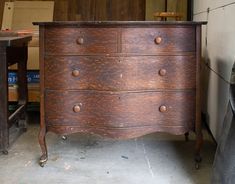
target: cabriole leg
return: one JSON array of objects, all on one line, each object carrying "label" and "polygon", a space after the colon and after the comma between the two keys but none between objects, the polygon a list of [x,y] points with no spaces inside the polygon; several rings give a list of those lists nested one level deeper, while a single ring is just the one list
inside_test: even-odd
[{"label": "cabriole leg", "polygon": [[39,164],[41,167],[45,167],[44,166],[46,163],[48,159],[48,155],[47,150],[46,142],[45,138],[46,134],[46,130],[45,128],[41,128],[40,130],[39,137],[39,143],[41,148],[42,154],[41,158],[40,156]]}]

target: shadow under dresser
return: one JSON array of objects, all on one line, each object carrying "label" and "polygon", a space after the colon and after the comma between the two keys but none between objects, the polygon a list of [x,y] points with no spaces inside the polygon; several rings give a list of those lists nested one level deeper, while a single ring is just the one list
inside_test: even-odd
[{"label": "shadow under dresser", "polygon": [[41,122],[39,140],[42,152],[39,164],[43,167],[48,158],[45,136],[48,131],[63,135],[79,132],[96,134],[117,139],[125,139],[132,138],[155,132],[165,132],[179,135],[194,131],[196,135],[195,159],[197,168],[201,160],[200,151],[202,143],[200,97],[200,75],[201,41],[201,25],[206,22],[127,22],[45,22],[33,23],[40,26],[40,75],[41,97]]}]

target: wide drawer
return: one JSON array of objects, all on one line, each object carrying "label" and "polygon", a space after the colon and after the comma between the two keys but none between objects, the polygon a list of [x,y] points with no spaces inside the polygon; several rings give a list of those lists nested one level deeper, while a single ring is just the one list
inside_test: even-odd
[{"label": "wide drawer", "polygon": [[113,93],[89,91],[49,91],[45,91],[45,120],[47,125],[50,126],[62,125],[67,126],[92,127],[112,128],[133,127],[151,126],[174,127],[185,127],[189,130],[192,130],[195,118],[195,91],[175,92],[150,92],[120,93]]},{"label": "wide drawer", "polygon": [[195,55],[190,56],[151,56],[129,57],[106,57],[78,56],[57,57],[49,56],[45,57],[45,87],[48,89],[78,89],[101,90],[123,91],[130,90],[142,90],[165,89],[191,89],[195,88],[196,82],[196,66]]},{"label": "wide drawer", "polygon": [[117,53],[117,41],[118,33],[116,29],[110,28],[70,28],[72,27],[64,28],[50,28],[50,27],[45,30],[45,54],[56,54],[61,55],[65,54],[78,55],[88,54],[105,53]]},{"label": "wide drawer", "polygon": [[161,52],[190,52],[195,51],[195,28],[193,27],[169,27],[165,28],[123,28],[122,31],[122,52],[129,53],[134,53],[155,54]]}]

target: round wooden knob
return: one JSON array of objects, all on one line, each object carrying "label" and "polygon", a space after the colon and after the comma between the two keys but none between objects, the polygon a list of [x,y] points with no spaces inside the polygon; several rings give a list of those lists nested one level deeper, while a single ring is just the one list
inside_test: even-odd
[{"label": "round wooden knob", "polygon": [[160,77],[161,76],[165,76],[166,74],[166,70],[164,69],[160,69],[159,72]]},{"label": "round wooden knob", "polygon": [[162,42],[162,38],[160,37],[156,37],[155,39],[155,43],[158,44],[160,44]]},{"label": "round wooden knob", "polygon": [[78,77],[80,73],[79,70],[75,69],[72,71],[72,75],[75,77]]},{"label": "round wooden knob", "polygon": [[164,105],[163,105],[159,107],[159,111],[162,112],[166,112],[167,111],[167,107]]},{"label": "round wooden knob", "polygon": [[73,108],[73,111],[77,113],[78,111],[79,113],[81,109],[79,105],[75,105]]},{"label": "round wooden knob", "polygon": [[84,39],[81,37],[79,38],[78,38],[76,42],[78,43],[76,44],[82,45],[84,43]]}]

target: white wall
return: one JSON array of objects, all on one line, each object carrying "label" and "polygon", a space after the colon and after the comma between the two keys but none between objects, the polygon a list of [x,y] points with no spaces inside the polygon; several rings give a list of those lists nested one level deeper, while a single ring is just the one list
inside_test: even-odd
[{"label": "white wall", "polygon": [[[204,26],[203,31],[203,43],[202,52],[204,59],[202,66],[203,101],[202,109],[204,113],[206,113],[209,126],[216,140],[218,140],[220,132],[222,128],[224,118],[229,98],[228,96],[229,90],[230,76],[233,64],[235,61],[235,0],[194,0],[194,20],[198,21],[203,20],[208,22],[207,26]],[[209,12],[206,11],[209,7]]]}]

